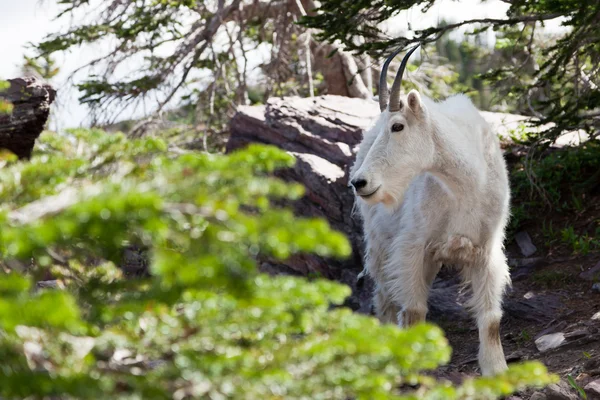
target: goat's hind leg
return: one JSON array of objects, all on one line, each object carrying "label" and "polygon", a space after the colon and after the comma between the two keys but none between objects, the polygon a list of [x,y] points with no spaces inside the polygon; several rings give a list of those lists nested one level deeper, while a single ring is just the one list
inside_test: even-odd
[{"label": "goat's hind leg", "polygon": [[474,313],[478,324],[480,345],[479,352],[479,363],[482,375],[487,376],[498,374],[507,369],[500,337],[500,325],[502,314],[501,302],[506,287],[510,282],[510,278],[506,259],[500,247],[492,250],[490,256],[483,256],[478,263],[464,267],[464,276],[472,285],[473,296],[469,303],[470,308]]}]

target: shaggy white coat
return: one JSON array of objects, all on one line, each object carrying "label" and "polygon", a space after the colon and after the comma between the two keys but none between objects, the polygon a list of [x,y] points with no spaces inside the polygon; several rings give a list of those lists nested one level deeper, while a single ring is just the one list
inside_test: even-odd
[{"label": "shaggy white coat", "polygon": [[[352,181],[366,180],[366,185],[356,191],[364,227],[366,247],[365,271],[375,280],[374,302],[377,315],[382,321],[407,326],[425,319],[430,286],[443,263],[459,267],[465,283],[472,288],[473,295],[468,305],[477,320],[480,341],[479,362],[483,376],[503,372],[507,367],[499,335],[502,297],[510,279],[503,248],[504,232],[509,214],[509,186],[506,167],[497,138],[471,101],[464,95],[453,96],[439,103],[421,96],[414,90],[401,98],[402,106],[399,112],[384,111],[374,126],[365,135],[350,174]],[[401,124],[404,128],[398,132],[392,131],[393,124]]]}]

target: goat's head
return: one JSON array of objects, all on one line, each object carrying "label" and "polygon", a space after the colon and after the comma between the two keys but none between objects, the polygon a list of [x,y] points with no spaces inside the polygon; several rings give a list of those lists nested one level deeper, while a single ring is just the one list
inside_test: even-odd
[{"label": "goat's head", "polygon": [[392,206],[400,202],[409,183],[416,175],[430,167],[434,158],[434,145],[427,111],[418,92],[414,89],[405,96],[399,95],[403,74],[409,57],[419,46],[418,44],[408,52],[402,61],[389,94],[386,77],[388,67],[393,58],[399,53],[400,49],[393,53],[385,62],[382,69],[380,79],[379,99],[381,114],[373,128],[366,133],[350,175],[350,181],[358,197],[370,204],[382,203]]}]

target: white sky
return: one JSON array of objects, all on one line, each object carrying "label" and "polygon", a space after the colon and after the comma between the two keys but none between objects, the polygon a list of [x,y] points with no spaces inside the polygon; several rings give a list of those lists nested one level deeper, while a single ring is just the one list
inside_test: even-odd
[{"label": "white sky", "polygon": [[[0,78],[9,78],[18,76],[27,44],[40,41],[45,35],[65,27],[69,20],[53,21],[58,9],[55,0],[0,0]],[[459,1],[441,0],[425,14],[413,9],[405,12],[388,22],[387,29],[390,34],[397,34],[406,30],[409,24],[412,29],[423,29],[443,20],[454,22],[460,19],[482,18],[486,17],[497,18],[504,18],[508,5],[498,0],[465,0]],[[72,71],[91,57],[98,49],[78,49],[57,59],[61,72],[53,84],[59,91],[58,107],[54,110],[54,129],[84,125],[88,114],[87,109],[77,103],[78,93],[70,84],[66,84],[66,79]],[[551,21],[548,27],[553,32],[560,27],[557,22]],[[493,35],[490,29],[489,41],[493,43]],[[123,119],[131,116],[124,114]],[[258,59],[252,64],[258,64]]]}]

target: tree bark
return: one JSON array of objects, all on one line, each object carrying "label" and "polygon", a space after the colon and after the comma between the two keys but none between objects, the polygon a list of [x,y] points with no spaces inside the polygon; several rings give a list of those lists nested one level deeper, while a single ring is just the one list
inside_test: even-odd
[{"label": "tree bark", "polygon": [[[284,261],[261,257],[259,264],[262,271],[272,273],[285,273],[297,275],[316,275],[345,283],[356,289],[356,276],[362,269],[363,249],[360,218],[353,213],[354,195],[348,187],[348,173],[364,131],[379,113],[377,102],[346,97],[326,95],[310,99],[297,97],[271,98],[266,105],[240,107],[230,123],[231,136],[226,147],[228,152],[241,148],[252,142],[258,142],[277,146],[293,154],[298,160],[293,168],[278,171],[275,175],[286,180],[302,183],[306,189],[305,195],[298,201],[280,204],[292,208],[298,216],[326,218],[333,228],[345,234],[349,239],[353,248],[352,256],[344,260],[325,259],[315,255],[296,255]],[[370,282],[362,291],[356,291],[346,304],[365,313],[370,313]]]},{"label": "tree bark", "polygon": [[30,157],[35,141],[43,130],[48,119],[51,103],[55,100],[56,92],[50,85],[44,83],[33,77],[27,77],[8,80],[11,86],[4,92],[0,93],[1,98],[13,104],[13,110],[11,114],[0,115],[0,148],[8,149],[21,159]]},{"label": "tree bark", "polygon": [[[351,54],[342,50],[336,46],[323,42],[313,42],[311,46],[315,60],[314,68],[323,74],[327,94],[366,99],[370,99],[373,97],[372,93],[364,82],[355,59]],[[336,52],[330,57],[329,55],[334,51]]]}]

